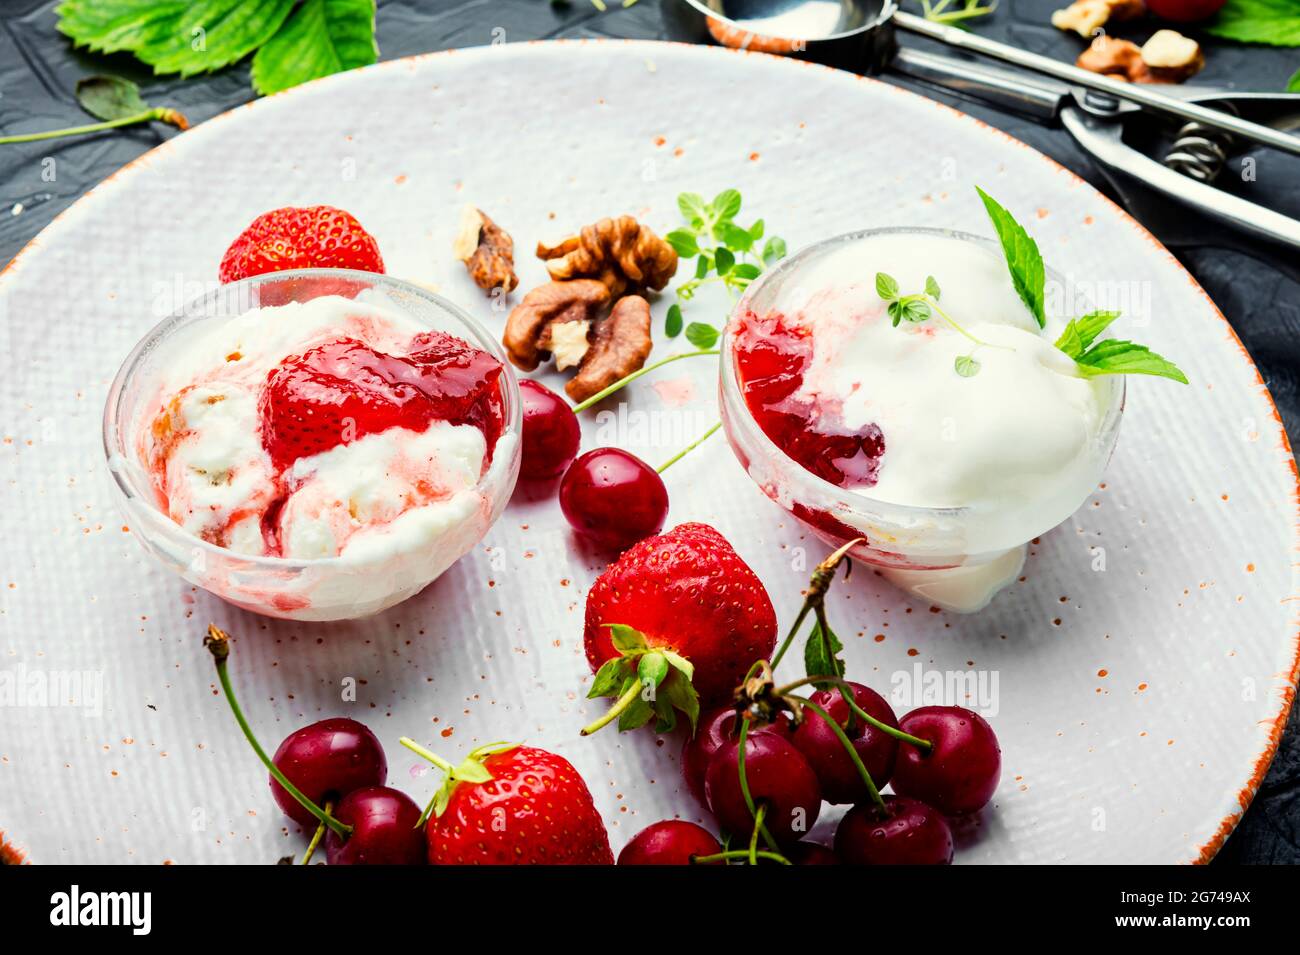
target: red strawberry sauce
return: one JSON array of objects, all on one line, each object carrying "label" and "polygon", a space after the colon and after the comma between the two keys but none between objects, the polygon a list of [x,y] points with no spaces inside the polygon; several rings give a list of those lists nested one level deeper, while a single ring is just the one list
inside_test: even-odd
[{"label": "red strawberry sauce", "polygon": [[828,417],[817,412],[809,398],[797,396],[813,358],[813,339],[809,328],[790,322],[777,312],[763,317],[750,310],[738,318],[733,347],[741,390],[751,414],[763,432],[792,459],[813,474],[837,486],[874,486],[886,443],[880,428],[873,423],[857,432],[822,431],[812,424]]}]

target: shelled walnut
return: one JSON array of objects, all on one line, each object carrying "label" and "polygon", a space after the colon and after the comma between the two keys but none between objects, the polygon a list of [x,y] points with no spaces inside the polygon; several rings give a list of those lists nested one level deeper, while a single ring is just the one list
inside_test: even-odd
[{"label": "shelled walnut", "polygon": [[1096,37],[1088,48],[1077,58],[1076,65],[1089,71],[1134,82],[1150,82],[1149,71],[1142,59],[1140,48],[1133,42],[1103,34]]},{"label": "shelled walnut", "polygon": [[466,205],[462,211],[460,226],[453,244],[453,252],[465,265],[472,280],[487,293],[499,288],[508,293],[518,285],[518,278],[514,270],[512,237],[474,205]]},{"label": "shelled walnut", "polygon": [[1168,83],[1181,82],[1198,72],[1204,66],[1204,58],[1198,43],[1172,30],[1159,30],[1140,48],[1133,42],[1102,35],[1097,37],[1075,62],[1081,68],[1137,83]]},{"label": "shelled walnut", "polygon": [[532,371],[545,359],[553,356],[558,370],[576,366],[578,371],[565,387],[572,400],[581,401],[643,366],[652,348],[649,303],[639,295],[626,295],[618,299],[609,314],[605,314],[612,297],[604,284],[592,278],[550,282],[530,291],[509,315],[502,340],[511,362],[523,371]]},{"label": "shelled walnut", "polygon": [[675,273],[678,262],[677,253],[669,243],[631,216],[601,219],[554,245],[538,242],[536,255],[545,261],[550,275],[556,281],[583,278],[601,280],[615,297],[629,290],[658,290],[663,288]]}]

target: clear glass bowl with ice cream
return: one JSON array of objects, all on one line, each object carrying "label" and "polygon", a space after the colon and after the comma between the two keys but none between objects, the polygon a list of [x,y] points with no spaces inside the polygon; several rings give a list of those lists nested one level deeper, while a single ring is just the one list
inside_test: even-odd
[{"label": "clear glass bowl with ice cream", "polygon": [[301,621],[349,619],[374,614],[419,592],[480,541],[504,508],[516,481],[519,463],[520,404],[516,380],[495,339],[456,306],[417,286],[380,275],[344,270],[316,269],[272,273],[218,287],[155,327],[126,359],[110,390],[104,417],[104,441],[110,469],[131,531],[155,557],[190,581],[242,608]]},{"label": "clear glass bowl with ice cream", "polygon": [[[851,553],[920,598],[952,610],[977,611],[1021,571],[1027,542],[1064,521],[1098,485],[1116,441],[1125,393],[1123,376],[1085,377],[1053,343],[1070,316],[1051,314],[1051,294],[1044,329],[1020,299],[998,243],[948,229],[890,228],[851,233],[819,242],[769,270],[747,290],[728,323],[722,346],[721,399],[725,432],[738,459],[763,491],[833,546],[864,537]],[[896,321],[887,304],[892,281],[903,294],[926,289],[932,279],[944,317]],[[1049,289],[1061,280],[1048,271]]]}]

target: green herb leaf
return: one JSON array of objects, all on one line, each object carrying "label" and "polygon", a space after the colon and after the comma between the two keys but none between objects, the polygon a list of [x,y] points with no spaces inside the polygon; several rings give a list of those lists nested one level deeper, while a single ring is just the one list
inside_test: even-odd
[{"label": "green herb leaf", "polygon": [[747,262],[735,264],[729,271],[727,276],[732,280],[733,284],[740,285],[746,285],[761,274],[760,270],[757,265]]},{"label": "green herb leaf", "polygon": [[700,349],[709,349],[715,345],[719,336],[719,332],[714,326],[697,322],[692,322],[686,327],[685,334],[687,339],[691,344]]},{"label": "green herb leaf", "polygon": [[683,326],[683,317],[681,308],[679,304],[675,303],[669,307],[665,323],[665,334],[670,338],[674,338],[681,333]]},{"label": "green herb leaf", "polygon": [[1281,46],[1300,46],[1300,7],[1292,0],[1229,0],[1215,19],[1200,29],[1218,37],[1245,43],[1254,43]]},{"label": "green herb leaf", "polygon": [[742,200],[740,192],[735,189],[726,189],[719,193],[710,204],[710,208],[718,221],[724,222],[733,218],[741,210]]},{"label": "green herb leaf", "polygon": [[712,267],[712,258],[702,251],[697,261],[695,279],[703,279],[708,273]]},{"label": "green herb leaf", "polygon": [[1288,92],[1300,92],[1300,70],[1298,70],[1290,79],[1285,90]]},{"label": "green herb leaf", "polygon": [[1095,311],[1069,322],[1055,343],[1055,347],[1077,361],[1101,333],[1121,315],[1118,311]]},{"label": "green herb leaf", "polygon": [[751,238],[754,242],[761,240],[764,234],[765,228],[765,224],[763,219],[758,219],[753,224],[748,231]]},{"label": "green herb leaf", "polygon": [[65,0],[57,9],[60,18],[57,29],[72,39],[75,45],[106,53],[129,51],[160,74],[179,73],[185,77],[218,69],[234,63],[269,41],[284,24],[296,0]]},{"label": "green herb leaf", "polygon": [[113,76],[92,76],[79,80],[76,87],[76,96],[79,103],[86,112],[101,120],[109,121],[127,118],[145,112],[151,108],[140,96],[138,85],[128,80]]},{"label": "green herb leaf", "polygon": [[730,250],[724,247],[719,247],[714,252],[714,268],[719,276],[725,276],[735,263],[735,256]]},{"label": "green herb leaf", "polygon": [[785,257],[787,253],[787,247],[785,242],[781,237],[773,236],[767,240],[762,251],[762,259],[764,263],[769,264]]},{"label": "green herb leaf", "polygon": [[925,286],[925,293],[937,302],[940,298],[941,291],[936,279],[932,275],[926,277]]},{"label": "green herb leaf", "polygon": [[754,239],[747,230],[733,223],[724,223],[721,227],[722,239],[730,250],[741,252],[748,252],[752,247]]},{"label": "green herb leaf", "polygon": [[920,323],[929,319],[932,315],[932,308],[925,302],[918,299],[907,301],[900,300],[902,319],[912,323]]},{"label": "green herb leaf", "polygon": [[688,676],[680,668],[674,668],[659,688],[658,699],[666,701],[671,707],[684,713],[690,722],[691,734],[694,735],[699,717],[700,708],[699,697]]},{"label": "green herb leaf", "polygon": [[252,79],[255,89],[264,94],[274,93],[323,76],[375,63],[378,52],[374,37],[375,0],[305,0],[281,30],[256,53],[252,66]]},{"label": "green herb leaf", "polygon": [[1015,289],[1038,323],[1040,328],[1045,328],[1045,270],[1043,261],[1035,242],[1009,212],[977,186],[977,190],[998,236]]},{"label": "green herb leaf", "polygon": [[1107,339],[1099,342],[1077,359],[1080,372],[1086,377],[1093,377],[1112,374],[1143,374],[1168,378],[1186,384],[1188,380],[1185,375],[1176,365],[1142,345],[1115,339]]},{"label": "green herb leaf", "polygon": [[700,251],[695,233],[685,229],[678,229],[668,233],[665,238],[680,256],[684,258],[690,258],[698,255]]},{"label": "green herb leaf", "polygon": [[692,223],[699,223],[701,226],[709,213],[705,199],[698,193],[680,193],[677,199],[678,208],[683,218]]},{"label": "green herb leaf", "polygon": [[628,684],[623,689],[624,694],[635,685],[642,685],[642,691],[634,697],[631,703],[619,716],[618,725],[619,731],[629,731],[640,727],[646,724],[654,714],[653,700],[657,697],[657,693],[652,694],[650,699],[646,699],[645,685],[641,683],[639,677],[632,677]]},{"label": "green herb leaf", "polygon": [[980,362],[971,355],[960,355],[954,361],[954,368],[957,374],[963,377],[972,377],[978,373],[981,367]]},{"label": "green herb leaf", "polygon": [[[823,632],[820,622],[814,624],[805,645],[804,655],[806,675],[810,677],[841,676],[845,673],[845,664],[837,657],[843,648],[841,642],[829,627]],[[819,689],[828,689],[832,684],[820,682],[814,684]]]},{"label": "green herb leaf", "polygon": [[693,664],[683,657],[671,650],[661,648],[657,652],[663,656],[673,668],[679,671],[689,680],[693,678],[694,670]]},{"label": "green herb leaf", "polygon": [[882,272],[877,272],[875,279],[875,289],[879,297],[884,300],[889,301],[896,299],[899,293],[899,283],[891,276]]}]

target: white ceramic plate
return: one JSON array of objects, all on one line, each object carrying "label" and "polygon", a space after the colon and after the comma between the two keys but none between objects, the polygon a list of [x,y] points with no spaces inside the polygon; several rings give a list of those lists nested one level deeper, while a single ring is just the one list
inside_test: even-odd
[{"label": "white ceramic plate", "polygon": [[[321,626],[270,621],[232,609],[151,564],[111,506],[98,432],[104,394],[119,362],[149,326],[213,280],[224,247],[259,212],[286,204],[332,203],[350,209],[378,238],[391,275],[435,283],[495,329],[503,323],[448,253],[461,203],[474,201],[515,234],[525,289],[543,278],[532,244],[604,215],[633,212],[663,231],[676,224],[676,193],[741,188],[745,221],[760,215],[792,248],[853,227],[917,224],[990,232],[971,184],[979,183],[1030,222],[1050,264],[1077,281],[1131,283],[1137,297],[1121,327],[1181,364],[1193,384],[1135,380],[1107,481],[1073,518],[1034,547],[1023,580],[976,617],[955,617],[906,601],[868,571],[836,587],[830,605],[854,676],[884,691],[973,671],[991,716],[1003,744],[1004,778],[994,804],[964,842],[959,861],[1192,861],[1212,856],[1253,794],[1279,738],[1296,672],[1295,571],[1297,480],[1282,428],[1259,376],[1213,304],[1151,236],[1086,184],[1024,146],[962,115],[876,81],[761,55],[643,42],[518,44],[427,56],[345,74],[233,111],[165,144],[99,186],[44,231],[0,278],[3,426],[0,534],[7,554],[0,586],[0,676],[19,692],[0,707],[0,828],[36,862],[269,862],[304,845],[271,803],[262,772],[217,693],[200,637],[210,619],[238,636],[232,668],[249,714],[268,747],[298,726],[327,715],[355,715],[376,730],[390,753],[390,779],[423,802],[435,783],[396,742],[409,733],[456,755],[485,740],[522,739],[562,752],[585,774],[617,848],[642,827],[664,816],[703,817],[679,780],[677,738],[576,734],[596,708],[583,699],[590,675],[580,647],[583,596],[601,563],[573,542],[552,499],[517,499],[480,548],[408,604],[368,621]],[[720,438],[669,471],[673,521],[707,520],[720,528],[762,577],[787,623],[821,547],[753,488]],[[607,420],[588,422],[587,444],[619,443],[657,462],[716,420],[715,367],[697,358],[644,379]],[[703,298],[689,314],[717,321],[725,303]],[[38,689],[87,672],[84,687],[64,686],[43,702]],[[358,702],[340,701],[344,679],[358,680]]]}]

